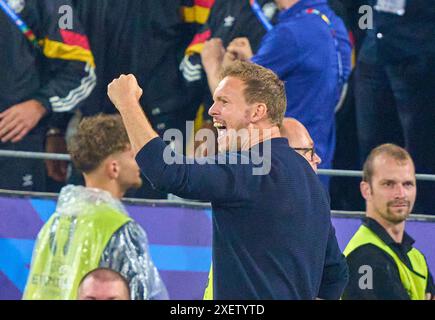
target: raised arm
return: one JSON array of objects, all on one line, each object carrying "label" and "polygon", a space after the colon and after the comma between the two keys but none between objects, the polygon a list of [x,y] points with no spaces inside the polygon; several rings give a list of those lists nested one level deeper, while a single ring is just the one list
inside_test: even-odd
[{"label": "raised arm", "polygon": [[[177,195],[184,198],[195,199],[207,201],[219,201],[232,202],[244,199],[249,191],[246,187],[242,187],[241,183],[248,185],[252,175],[251,165],[247,164],[242,166],[229,163],[238,163],[237,159],[228,160],[226,156],[221,156],[220,161],[216,158],[209,158],[207,163],[198,163],[181,155],[174,154],[153,129],[151,125],[139,104],[142,91],[133,75],[122,75],[108,86],[108,95],[120,113],[127,131],[137,161],[142,172],[156,189]],[[237,153],[230,156],[237,157]]]}]

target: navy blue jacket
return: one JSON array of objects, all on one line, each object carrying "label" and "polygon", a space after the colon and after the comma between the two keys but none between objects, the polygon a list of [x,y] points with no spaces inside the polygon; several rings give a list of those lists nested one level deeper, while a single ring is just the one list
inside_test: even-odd
[{"label": "navy blue jacket", "polygon": [[[288,141],[283,138],[270,139],[271,148],[270,157],[265,157],[263,163],[256,162],[263,154],[261,150],[251,149],[251,158],[247,152],[222,155],[208,159],[215,164],[187,164],[189,160],[179,155],[174,157],[175,164],[166,164],[163,158],[163,154],[169,155],[166,144],[159,138],[155,138],[138,153],[136,159],[143,173],[157,189],[185,198],[211,201],[213,210],[213,249],[214,295],[215,299],[294,299],[339,298],[347,282],[347,267],[343,256],[339,250],[331,224],[328,198],[318,178],[305,159],[288,147]],[[270,173],[263,175],[254,175],[252,170],[267,167],[266,163],[270,164]],[[230,160],[236,160],[238,164],[231,164]],[[260,149],[266,144],[260,144]]]},{"label": "navy blue jacket", "polygon": [[316,149],[322,160],[321,168],[331,168],[335,147],[335,129],[334,110],[339,100],[341,89],[339,85],[337,52],[330,26],[319,16],[315,14],[307,14],[306,10],[312,8],[318,10],[329,18],[337,39],[343,67],[342,80],[345,83],[351,71],[351,47],[347,31],[342,20],[336,16],[325,0],[301,0],[292,7],[280,13],[277,25],[264,37],[257,54],[253,57],[252,61],[274,71],[285,83],[287,99],[286,117],[295,117],[304,124],[310,133],[316,145]]}]

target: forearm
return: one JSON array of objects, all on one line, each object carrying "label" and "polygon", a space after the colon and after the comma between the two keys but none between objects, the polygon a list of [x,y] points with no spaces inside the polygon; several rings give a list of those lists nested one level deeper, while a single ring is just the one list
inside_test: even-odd
[{"label": "forearm", "polygon": [[213,38],[206,42],[201,53],[201,59],[203,67],[206,73],[209,86],[211,93],[213,94],[218,85],[223,62],[224,58],[226,52],[221,39],[217,38]]},{"label": "forearm", "polygon": [[123,108],[119,108],[120,112],[122,118],[129,137],[130,142],[135,155],[147,144],[159,135],[155,132],[146,116],[138,102],[134,104],[130,105]]},{"label": "forearm", "polygon": [[211,94],[213,95],[215,91],[219,84],[220,80],[220,68],[213,70],[206,70],[207,78],[208,83]]}]

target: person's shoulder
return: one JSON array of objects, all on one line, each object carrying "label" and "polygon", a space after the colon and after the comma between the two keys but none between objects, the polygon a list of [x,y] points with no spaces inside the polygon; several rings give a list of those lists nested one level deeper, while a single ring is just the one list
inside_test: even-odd
[{"label": "person's shoulder", "polygon": [[224,153],[219,153],[213,156],[205,158],[204,161],[211,164],[218,165],[227,165],[231,167],[235,165],[244,164],[252,164],[252,158],[250,154],[250,152],[226,152]]},{"label": "person's shoulder", "polygon": [[325,24],[321,18],[316,16],[312,14],[305,14],[301,13],[286,19],[281,19],[279,23],[274,27],[270,33],[274,33],[283,39],[294,42],[295,41],[301,41],[305,40],[307,33],[311,33],[316,30],[322,27],[322,24]]},{"label": "person's shoulder", "polygon": [[114,234],[115,237],[120,237],[124,239],[130,239],[129,244],[133,243],[137,246],[142,243],[143,245],[143,243],[147,244],[148,243],[148,239],[147,235],[145,231],[139,223],[132,219],[122,225]]},{"label": "person's shoulder", "polygon": [[140,224],[136,221],[133,218],[126,223],[124,224],[122,228],[123,228],[127,231],[140,237],[144,236],[145,235],[146,237],[146,234],[144,230]]},{"label": "person's shoulder", "polygon": [[286,162],[282,165],[289,166],[293,168],[297,167],[299,169],[298,170],[302,171],[306,170],[309,172],[314,172],[312,168],[309,164],[307,160],[305,159],[290,147],[288,145],[286,146],[281,146],[278,148],[271,149],[275,158],[279,158],[280,160]]},{"label": "person's shoulder", "polygon": [[349,256],[358,256],[377,255],[384,252],[382,249],[375,245],[370,243],[366,243],[358,247],[349,254]]},{"label": "person's shoulder", "polygon": [[55,230],[57,230],[58,229],[53,229],[53,222],[61,218],[61,215],[55,211],[50,217],[43,225],[42,227],[39,231],[37,237],[38,239],[48,232]]},{"label": "person's shoulder", "polygon": [[352,251],[345,259],[350,263],[358,263],[359,262],[372,265],[381,266],[386,266],[386,264],[393,263],[394,265],[394,259],[390,255],[380,248],[373,244],[369,243],[361,246]]},{"label": "person's shoulder", "polygon": [[293,19],[282,19],[276,24],[272,30],[272,32],[282,33],[285,32],[294,32],[298,30],[301,26],[300,19],[302,18],[298,16]]}]

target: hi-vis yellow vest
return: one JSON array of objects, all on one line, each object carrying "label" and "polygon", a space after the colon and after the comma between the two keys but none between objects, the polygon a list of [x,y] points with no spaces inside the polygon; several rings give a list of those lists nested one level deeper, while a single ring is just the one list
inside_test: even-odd
[{"label": "hi-vis yellow vest", "polygon": [[128,216],[108,205],[101,204],[99,205],[92,205],[80,215],[74,216],[54,214],[41,230],[34,251],[32,265],[23,297],[27,300],[71,300],[76,299],[78,286],[84,275],[98,267],[105,248],[112,236],[119,228],[131,220]]},{"label": "hi-vis yellow vest", "polygon": [[428,269],[426,261],[422,253],[414,248],[407,253],[411,263],[413,270],[411,270],[404,264],[393,250],[387,245],[371,230],[367,226],[362,225],[350,241],[345,250],[344,254],[346,257],[357,248],[366,244],[371,244],[381,249],[394,259],[399,271],[401,282],[412,300],[425,300],[428,277]]},{"label": "hi-vis yellow vest", "polygon": [[213,294],[213,270],[212,265],[209,272],[208,281],[208,283],[204,293],[203,300],[212,300],[214,299]]}]

